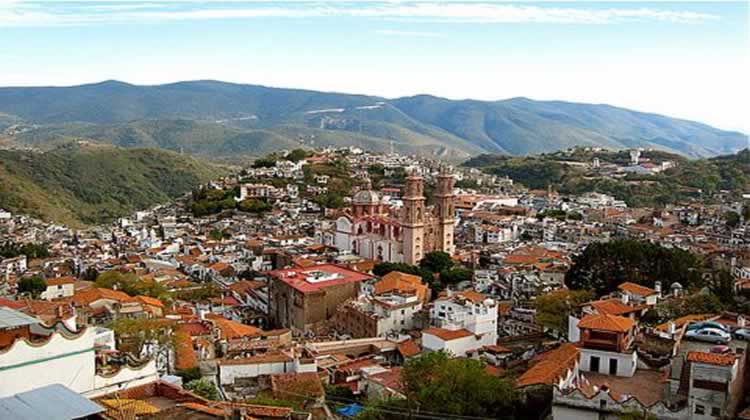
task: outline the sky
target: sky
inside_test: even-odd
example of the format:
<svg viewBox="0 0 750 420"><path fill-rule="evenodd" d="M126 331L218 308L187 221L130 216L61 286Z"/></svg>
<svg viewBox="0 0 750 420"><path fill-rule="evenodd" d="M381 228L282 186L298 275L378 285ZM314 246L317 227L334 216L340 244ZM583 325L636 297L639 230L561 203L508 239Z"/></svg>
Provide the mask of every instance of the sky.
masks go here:
<svg viewBox="0 0 750 420"><path fill-rule="evenodd" d="M721 128L750 133L750 107L746 101L750 92L750 14L748 2L568 2L546 1L529 2L457 1L318 1L34 0L0 0L0 86L66 86L114 79L136 84L155 84L201 79L396 97L426 93L456 99L500 100L515 97L607 104L699 121Z"/></svg>

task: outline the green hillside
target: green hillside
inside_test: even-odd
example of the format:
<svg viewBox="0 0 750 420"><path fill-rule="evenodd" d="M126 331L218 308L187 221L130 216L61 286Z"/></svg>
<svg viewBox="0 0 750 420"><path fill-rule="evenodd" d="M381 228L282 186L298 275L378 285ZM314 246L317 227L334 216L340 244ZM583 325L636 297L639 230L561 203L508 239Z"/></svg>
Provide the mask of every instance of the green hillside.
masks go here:
<svg viewBox="0 0 750 420"><path fill-rule="evenodd" d="M366 96L204 81L184 82L155 86L139 86L113 81L70 87L32 87L0 88L0 130L12 124L28 124L32 129L16 136L16 141L40 144L73 137L84 138L130 147L153 146L219 157L243 154L261 155L269 151L298 146L307 142L319 145L339 144L346 137L355 145L367 145L375 150L387 150L392 142L401 151L458 159L481 153L516 155L547 153L579 145L618 149L636 147L653 148L692 157L706 157L737 152L748 145L748 137L742 133L722 131L703 124L609 106L516 98L500 101L452 100L425 95L393 99ZM289 136L290 127L294 127L296 136Z"/></svg>
<svg viewBox="0 0 750 420"><path fill-rule="evenodd" d="M677 166L660 174L641 176L632 174L622 178L603 177L590 173L588 169L565 163L572 158L558 153L553 154L525 157L512 157L497 155L482 155L465 162L464 166L479 168L488 173L503 176L510 176L514 181L533 189L545 189L549 186L562 193L578 194L594 191L610 194L634 207L647 206L659 206L680 200L701 197L709 201L721 191L726 191L737 196L750 191L750 149L745 149L735 154L706 159L689 160L662 152L647 151L643 154L654 162L665 160L677 161ZM596 154L603 162L622 163L627 162L627 153L600 152ZM593 155L587 152L581 152L574 158L589 162Z"/></svg>
<svg viewBox="0 0 750 420"><path fill-rule="evenodd" d="M41 218L77 226L108 221L120 216L170 200L223 172L219 168L186 156L154 149L122 149L109 146L85 145L69 145L42 153L0 150L0 207L14 212L34 215Z"/></svg>

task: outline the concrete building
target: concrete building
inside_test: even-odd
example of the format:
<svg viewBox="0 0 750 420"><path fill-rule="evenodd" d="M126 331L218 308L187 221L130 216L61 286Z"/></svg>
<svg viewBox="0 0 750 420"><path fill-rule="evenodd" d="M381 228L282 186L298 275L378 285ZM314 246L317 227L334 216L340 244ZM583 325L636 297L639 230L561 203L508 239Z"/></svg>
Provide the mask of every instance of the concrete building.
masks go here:
<svg viewBox="0 0 750 420"><path fill-rule="evenodd" d="M270 295L269 316L272 322L279 327L301 330L307 330L315 324L329 319L335 315L337 306L358 296L363 282L372 278L372 276L351 270L332 264L326 264L307 267L270 271L271 281L269 285Z"/></svg>

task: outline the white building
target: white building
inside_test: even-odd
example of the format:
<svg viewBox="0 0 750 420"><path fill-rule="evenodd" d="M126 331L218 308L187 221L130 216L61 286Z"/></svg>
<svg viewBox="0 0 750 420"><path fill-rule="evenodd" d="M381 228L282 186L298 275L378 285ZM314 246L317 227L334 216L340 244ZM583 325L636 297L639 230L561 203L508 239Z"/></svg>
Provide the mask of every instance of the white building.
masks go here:
<svg viewBox="0 0 750 420"><path fill-rule="evenodd" d="M436 351L447 350L459 357L482 347L496 344L498 335L497 330L498 306L496 302L475 291L455 292L448 292L447 296L439 298L434 302L430 312L431 323L436 327L423 330L422 345L425 349Z"/></svg>
<svg viewBox="0 0 750 420"><path fill-rule="evenodd" d="M71 297L75 294L75 278L71 277L61 277L57 278L52 278L46 279L47 288L41 293L40 298L46 300L50 300Z"/></svg>

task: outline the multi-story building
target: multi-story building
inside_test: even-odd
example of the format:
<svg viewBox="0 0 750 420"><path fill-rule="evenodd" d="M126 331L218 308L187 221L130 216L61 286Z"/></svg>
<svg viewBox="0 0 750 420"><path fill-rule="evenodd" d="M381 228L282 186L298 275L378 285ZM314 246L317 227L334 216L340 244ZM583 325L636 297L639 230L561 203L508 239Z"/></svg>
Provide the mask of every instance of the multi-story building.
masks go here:
<svg viewBox="0 0 750 420"><path fill-rule="evenodd" d="M270 294L269 315L272 322L279 327L301 330L308 330L315 324L330 319L335 313L338 305L358 296L363 282L372 278L372 276L358 272L333 264L325 264L302 268L297 268L277 270L270 272L269 296Z"/></svg>
<svg viewBox="0 0 750 420"><path fill-rule="evenodd" d="M454 177L443 169L436 177L437 184L434 196L435 205L427 208L424 194L423 177L413 174L407 177L405 189L402 199L403 207L399 209L387 206L377 193L368 188L355 194L352 200L352 206L345 215L338 218L334 225L322 228L316 234L317 241L372 260L413 264L418 263L426 253L433 251L443 251L453 255L455 249L454 238L455 213L453 189Z"/></svg>
<svg viewBox="0 0 750 420"><path fill-rule="evenodd" d="M449 291L446 296L437 299L432 305L430 312L430 321L434 327L423 330L422 344L425 349L436 351L441 350L447 350L459 357L463 356L482 347L496 344L498 335L497 330L498 306L496 302L475 291L455 292Z"/></svg>

